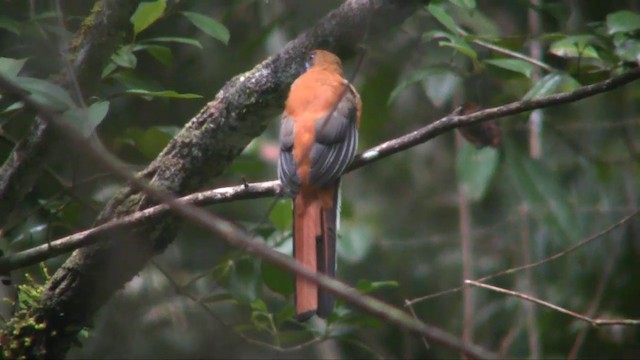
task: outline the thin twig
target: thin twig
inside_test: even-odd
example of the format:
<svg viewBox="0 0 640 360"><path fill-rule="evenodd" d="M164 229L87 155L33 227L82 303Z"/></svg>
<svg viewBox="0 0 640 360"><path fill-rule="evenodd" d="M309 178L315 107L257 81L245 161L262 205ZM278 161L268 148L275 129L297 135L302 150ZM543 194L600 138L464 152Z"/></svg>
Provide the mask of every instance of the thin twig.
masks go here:
<svg viewBox="0 0 640 360"><path fill-rule="evenodd" d="M176 294L184 296L191 300L200 306L210 317L214 319L219 323L224 326L229 327L227 323L215 314L209 307L187 291L185 291L169 273L153 259L150 262L169 282L172 287L173 287Z"/></svg>
<svg viewBox="0 0 640 360"><path fill-rule="evenodd" d="M573 317L587 322L594 326L628 325L640 325L640 319L595 319L585 316L543 300L518 292L502 288L472 280L466 280L465 283L466 284L488 289L497 292L502 293L523 299L552 309Z"/></svg>
<svg viewBox="0 0 640 360"><path fill-rule="evenodd" d="M541 61L536 58L528 56L524 54L514 51L480 39L473 39L472 43L505 55L522 60L537 66L543 69L548 72L552 72L556 71L553 67ZM458 33L463 36L469 36L470 34L462 29L458 28Z"/></svg>
<svg viewBox="0 0 640 360"><path fill-rule="evenodd" d="M518 52L513 51L509 49L478 39L473 39L473 43L486 48L509 56L515 58L528 62L537 66L549 72L555 71L555 69L549 65L541 61Z"/></svg>
<svg viewBox="0 0 640 360"><path fill-rule="evenodd" d="M640 213L640 209L634 211L629 215L624 217L616 223L601 231L585 239L570 247L544 259L533 263L511 268L477 279L476 281L484 281L504 275L508 274L512 274L522 270L529 269L553 261L570 253L605 235L623 225ZM413 299L408 303L412 304L445 295L461 291L464 287L464 285Z"/></svg>
<svg viewBox="0 0 640 360"><path fill-rule="evenodd" d="M588 307L587 316L592 317L596 314L605 293L605 290L613 272L615 264L617 263L621 249L620 240L612 245L610 255L607 260L597 285L594 296ZM568 359L575 359L578 355L587 335L589 328L584 327L579 332L567 356ZM634 191L629 189L629 185L627 188L627 203L634 205L636 197ZM627 186L629 183L627 180Z"/></svg>
<svg viewBox="0 0 640 360"><path fill-rule="evenodd" d="M0 258L0 271L9 271L35 264L53 257L64 254L99 241L103 234L128 227L131 227L167 213L170 209L168 205L162 204L139 211L127 216L59 239L46 244L37 246L14 254L5 256ZM257 198L273 196L279 187L279 181L269 181L271 182L254 183L216 189L193 194L174 200L180 203L202 206L237 200L243 197ZM243 195L238 197L238 192Z"/></svg>
<svg viewBox="0 0 640 360"><path fill-rule="evenodd" d="M557 94L534 99L517 101L504 105L483 110L467 115L459 115L455 114L447 116L407 135L386 142L370 149L357 156L347 171L351 171L378 160L425 142L450 130L463 126L517 114L540 108L550 107L577 101L594 95L603 93L640 79L640 68L635 68L622 75L594 84L581 87L571 92Z"/></svg>
<svg viewBox="0 0 640 360"><path fill-rule="evenodd" d="M164 276L173 288L177 295L185 296L204 311L208 315L227 329L232 329L232 326L223 320L200 299L185 290L186 285L181 286L171 275L171 274L154 260L150 260L151 264ZM293 346L287 347L278 346L251 338L239 331L232 331L246 342L280 352L286 352L295 351L327 339L326 335L315 337L309 340Z"/></svg>
<svg viewBox="0 0 640 360"><path fill-rule="evenodd" d="M594 297L589 305L586 315L593 318L601 302L606 286L613 271L614 265L618 257L619 250L619 246L617 246L613 255L609 257L609 258L602 273L597 285ZM579 332L567 356L568 359L575 359L579 353L589 329L588 327L584 327Z"/></svg>
<svg viewBox="0 0 640 360"><path fill-rule="evenodd" d="M413 308L409 303L407 299L405 299L405 304L409 309L409 310L413 317L417 320L419 320ZM430 350L430 346L426 338L425 337L421 337L421 338L426 350Z"/></svg>

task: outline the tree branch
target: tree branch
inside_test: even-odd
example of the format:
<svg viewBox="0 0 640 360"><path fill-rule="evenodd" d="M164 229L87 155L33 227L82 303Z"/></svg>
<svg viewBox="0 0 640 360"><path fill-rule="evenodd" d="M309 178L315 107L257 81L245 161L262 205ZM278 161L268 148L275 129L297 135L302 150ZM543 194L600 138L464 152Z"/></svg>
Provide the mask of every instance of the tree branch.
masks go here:
<svg viewBox="0 0 640 360"><path fill-rule="evenodd" d="M131 230L147 221L166 215L170 208L164 203L103 224L17 253L0 257L0 273L19 269L75 250L95 243L106 238L105 236L117 232ZM245 199L253 199L274 196L280 188L279 180L257 183L251 183L205 191L192 194L175 200L179 203L197 206L203 206Z"/></svg>
<svg viewBox="0 0 640 360"><path fill-rule="evenodd" d="M290 257L277 252L261 242L257 241L257 237L236 224L218 217L201 208L192 205L180 203L170 195L158 190L138 179L131 177L125 168L114 158L105 153L84 138L68 124L61 121L57 116L22 93L15 85L0 76L0 88L6 88L21 95L23 100L27 105L36 109L42 118L63 130L69 141L78 146L82 146L90 156L118 177L131 183L132 188L139 189L152 199L162 202L176 214L218 235L233 246L241 248L319 285L334 294L375 316L409 330L417 332L431 340L475 358L486 359L496 356L472 344L466 344L452 335L438 328L427 325L411 317L402 311L364 294L334 279L306 268ZM61 349L54 347L62 345L53 342L59 335L58 328L51 329L53 324L45 319L55 316L67 318L77 316L75 312L61 314L57 308L55 314L45 313L46 309L35 308L32 322L33 326L27 335L23 327L19 331L5 330L1 339L6 343L19 344L25 348L21 353L16 353L14 347L5 350L9 357L19 357L26 354L39 357L57 354ZM20 336L28 335L29 342L12 341L9 336Z"/></svg>
<svg viewBox="0 0 640 360"><path fill-rule="evenodd" d="M322 47L337 51L341 48L355 48L363 27L369 17L383 16L398 21L416 9L412 2L392 1L372 6L365 0L351 0L321 21L317 26L291 43L281 52L259 65L253 70L231 80L205 109L187 124L183 130L147 169L140 174L136 182L113 199L99 218L98 223L103 223L151 206L161 197L153 196L147 187L142 192L138 183L148 179L152 187L183 194L200 186L205 180L220 173L251 139L264 129L268 115L279 111L288 86L301 68L303 55L311 47ZM92 246L77 251L53 277L43 298L44 306L35 312L48 326L47 330L38 336L36 343L48 350L47 356L58 357L64 355L78 330L87 323L93 314L110 296L143 267L148 259L172 241L179 223L177 216L167 215L148 220L134 231L103 234L100 239L116 240L119 235L124 241L99 241ZM274 253L265 246L254 241L242 242L242 230L220 219L211 225L205 221L212 219L197 211L190 219L218 233L227 233L235 236L225 239L237 246L243 246L284 267L314 281L340 296L387 320L403 324L435 341L455 347L458 340L440 332L431 332L400 311L390 312L378 302L341 288L336 282L321 276L316 278L290 258ZM446 131L462 125L461 116L452 116L432 124L426 135L419 131L408 135L407 142L399 147L390 146L386 143L366 152L357 160L352 169L428 140ZM529 110L536 106L548 106L568 101L561 96L546 105L541 105L534 100L526 102L521 108L507 108L497 115L490 109L467 116L468 123L477 122ZM637 70L634 78L611 84L605 81L609 89L601 90L586 87L591 92L577 94L573 101L620 86L637 78ZM187 205L169 202L168 206L178 214L186 216ZM383 28L388 28L390 23L384 22ZM55 331L55 337L48 331Z"/></svg>
<svg viewBox="0 0 640 360"><path fill-rule="evenodd" d="M481 282L508 274L512 274L517 272L539 266L558 259L573 252L586 245L600 238L627 223L636 216L640 214L640 210L636 210L624 217L614 224L601 231L590 236L567 248L539 261L511 268L491 274L475 280L476 281ZM408 302L412 305L419 302L460 291L464 288L464 285L458 287L432 294L416 298Z"/></svg>
<svg viewBox="0 0 640 360"><path fill-rule="evenodd" d="M588 322L594 326L630 325L640 325L640 320L632 319L594 319L577 313L540 299L518 292L471 280L465 280L465 284L467 284L483 288L497 292L502 293L523 299L549 308L581 320Z"/></svg>
<svg viewBox="0 0 640 360"><path fill-rule="evenodd" d="M12 270L29 265L72 251L99 241L98 237L108 235L112 232L137 225L166 214L168 207L164 205L158 205L78 233L14 254L0 258L0 271ZM406 149L423 143L449 130L478 122L491 120L531 110L531 101L519 101L463 116L448 116L411 133L386 142L365 151L359 155L347 171L351 171ZM202 206L225 202L274 196L279 190L278 180L222 188L195 193L177 200L185 203ZM533 100L539 108L569 103L612 90L640 78L640 69L635 69L630 72L598 83L582 87L571 92L548 96Z"/></svg>
<svg viewBox="0 0 640 360"><path fill-rule="evenodd" d="M521 113L535 109L544 108L574 102L588 97L607 92L640 79L640 68L636 67L628 72L601 82L581 87L571 92L557 94L530 100L517 101L504 105L479 111L468 115L459 115L447 116L431 124L402 137L384 143L366 151L356 158L348 170L353 170L363 166L373 159L380 159L425 142L447 131L459 127Z"/></svg>
<svg viewBox="0 0 640 360"><path fill-rule="evenodd" d="M304 59L310 48L324 48L336 52L346 58L352 55L366 32L371 37L386 32L418 9L420 2L409 0L389 0L383 1L349 0L318 22L315 26L291 42L279 53L271 57L248 72L237 76L229 81L209 104L195 116L148 167L137 176L136 182L116 195L97 218L98 225L155 205L160 196L151 196L150 188L180 195L189 193L222 172L250 141L265 129L270 116L281 111L286 93L291 83L303 69ZM95 244L76 251L52 277L42 298L43 307L33 310L33 316L47 324L44 331L35 331L24 356L38 356L41 349L49 357L64 357L80 329L88 323L94 314L111 296L144 267L149 259L168 245L174 238L181 221L174 213L148 220L134 230L103 234ZM144 182L149 184L142 192L139 185Z"/></svg>

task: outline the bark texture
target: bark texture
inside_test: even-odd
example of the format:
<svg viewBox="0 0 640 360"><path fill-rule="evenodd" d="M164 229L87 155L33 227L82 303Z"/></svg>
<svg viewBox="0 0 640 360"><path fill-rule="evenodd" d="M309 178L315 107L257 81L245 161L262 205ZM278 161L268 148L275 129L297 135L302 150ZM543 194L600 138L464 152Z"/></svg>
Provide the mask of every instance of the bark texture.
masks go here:
<svg viewBox="0 0 640 360"><path fill-rule="evenodd" d="M138 177L149 181L154 187L171 192L176 195L183 195L198 188L207 180L220 174L254 137L258 136L266 127L268 119L281 110L289 86L302 70L306 53L312 48L323 48L339 53L344 59L352 56L364 38L385 32L417 10L422 1L406 0L349 0L319 21L315 26L292 41L279 53L271 57L248 72L234 77L219 92L182 130L163 151ZM164 249L175 237L179 224L178 217L167 214L142 223L132 228L106 234L107 238L91 246L77 250L52 277L41 299L41 306L32 311L31 316L41 329L15 335L13 341L23 342L21 338L29 336L29 343L20 354L28 358L37 357L63 358L80 329L89 323L95 313L111 296L144 267L151 257ZM155 204L142 193L129 186L113 198L98 217L97 224L120 218Z"/></svg>

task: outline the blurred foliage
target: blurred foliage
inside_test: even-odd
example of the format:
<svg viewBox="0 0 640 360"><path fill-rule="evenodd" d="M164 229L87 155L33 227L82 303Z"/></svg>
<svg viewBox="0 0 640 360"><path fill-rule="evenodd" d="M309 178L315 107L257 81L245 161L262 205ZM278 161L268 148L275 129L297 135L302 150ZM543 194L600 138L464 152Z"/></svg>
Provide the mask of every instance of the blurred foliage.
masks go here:
<svg viewBox="0 0 640 360"><path fill-rule="evenodd" d="M473 243L472 268L476 278L531 261L540 261L613 224L638 207L640 86L636 82L618 90L571 104L537 111L543 117L540 158L531 158L528 116L522 114L498 121L504 141L496 148L478 149L448 134L344 176L338 278L395 306L404 306L405 301L462 285L461 232L468 225ZM131 19L131 29L103 69L101 85L85 104L73 91L55 84L56 77L66 65L65 46L93 5L86 1L48 2L4 1L0 6L0 73L15 80L31 97L54 110L89 139L102 144L136 171L149 163L192 116L213 97L224 82L276 52L321 16L339 5L338 1L227 0L216 2L155 0L142 2ZM640 59L640 5L637 1L541 0L539 5L509 0L434 0L384 38L368 44L363 66L345 60L346 73L353 77L364 103L361 137L362 149L422 127L469 101L485 108L571 90L622 73ZM341 300L327 322L315 320L300 324L293 320L293 275L228 245L196 227L185 226L177 240L102 310L79 347L69 352L72 358L103 357L244 357L259 358L456 357L455 353L434 344L427 351L420 338L351 308ZM607 235L551 263L491 280L494 285L524 292L585 315L606 318L640 318L639 222L635 218ZM579 357L640 357L640 331L634 326L595 327L546 308L536 306L530 319L522 300L474 288L473 342L509 357L564 357L577 345ZM0 248L5 254L20 251L89 227L97 213L122 184L69 144L53 150L44 175L1 231ZM264 198L214 206L211 210L250 228L277 251L291 254L291 203ZM211 180L210 187L275 178L278 118L265 134L250 144L223 176ZM418 318L459 335L464 325L460 291L415 303L413 307ZM35 113L8 95L0 98L0 153L5 160L17 140L25 136ZM22 285L45 281L37 266L15 272ZM530 60L533 46L540 46L542 67ZM468 224L461 222L459 206L469 206L471 217ZM48 259L46 267L56 269L64 259ZM532 22L539 22L541 33L534 33Z"/></svg>

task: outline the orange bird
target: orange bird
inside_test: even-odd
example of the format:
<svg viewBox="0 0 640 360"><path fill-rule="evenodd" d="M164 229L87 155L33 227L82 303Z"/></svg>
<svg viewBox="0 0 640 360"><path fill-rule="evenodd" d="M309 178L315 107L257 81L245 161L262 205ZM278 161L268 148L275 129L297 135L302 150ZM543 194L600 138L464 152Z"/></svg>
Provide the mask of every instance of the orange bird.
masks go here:
<svg viewBox="0 0 640 360"><path fill-rule="evenodd" d="M361 107L360 95L344 77L340 60L337 56L327 51L315 50L310 53L306 63L307 71L295 80L290 89L281 123L280 136L280 153L278 165L278 176L287 195L293 197L293 229L294 255L297 261L309 269L330 276L335 276L336 260L336 234L339 216L339 187L340 177L356 154ZM325 319L333 311L334 301L332 295L321 289L315 284L297 275L295 282L295 306L298 320L303 321L316 314Z"/></svg>

